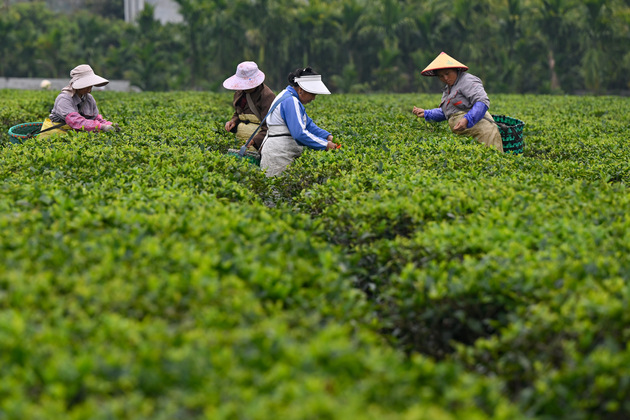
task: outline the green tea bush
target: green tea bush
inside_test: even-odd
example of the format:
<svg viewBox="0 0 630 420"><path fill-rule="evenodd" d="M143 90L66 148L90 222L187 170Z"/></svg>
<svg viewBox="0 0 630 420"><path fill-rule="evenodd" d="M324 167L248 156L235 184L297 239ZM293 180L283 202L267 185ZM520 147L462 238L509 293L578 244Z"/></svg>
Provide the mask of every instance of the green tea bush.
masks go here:
<svg viewBox="0 0 630 420"><path fill-rule="evenodd" d="M118 134L75 133L13 144L6 133L12 124L44 120L55 97L51 92L0 91L0 383L0 418L412 418L416 419L621 418L629 417L627 364L630 360L628 317L629 230L627 100L611 97L493 96L491 112L525 120L525 151L518 156L496 153L468 138L453 135L445 124L428 124L411 114L412 105L432 107L440 101L437 95L333 95L308 104L308 113L343 146L335 152L306 151L281 177L267 179L258 167L224 153L236 144L222 126L232 114L230 94L191 92L126 94L95 91L101 113L124 129Z"/></svg>

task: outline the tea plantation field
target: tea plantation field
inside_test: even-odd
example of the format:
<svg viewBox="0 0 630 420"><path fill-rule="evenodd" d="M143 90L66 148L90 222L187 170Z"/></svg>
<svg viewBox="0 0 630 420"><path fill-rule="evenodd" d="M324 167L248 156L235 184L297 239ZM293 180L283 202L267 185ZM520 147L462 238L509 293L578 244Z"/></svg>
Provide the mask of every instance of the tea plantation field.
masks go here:
<svg viewBox="0 0 630 420"><path fill-rule="evenodd" d="M493 114L509 115L525 121L525 152L518 156L497 153L449 131L446 124L428 124L411 114L413 105L431 108L439 103L439 95L321 95L306 108L317 124L331 131L343 148L332 152L306 152L283 176L268 180L259 168L224 153L234 142L222 128L230 114L231 95L196 92L127 94L94 92L103 116L122 125L122 133L106 134L79 133L11 145L7 131L14 124L44 120L57 93L2 90L0 94L0 419L23 419L617 419L630 419L630 191L630 102L627 98L599 97L491 95Z"/></svg>

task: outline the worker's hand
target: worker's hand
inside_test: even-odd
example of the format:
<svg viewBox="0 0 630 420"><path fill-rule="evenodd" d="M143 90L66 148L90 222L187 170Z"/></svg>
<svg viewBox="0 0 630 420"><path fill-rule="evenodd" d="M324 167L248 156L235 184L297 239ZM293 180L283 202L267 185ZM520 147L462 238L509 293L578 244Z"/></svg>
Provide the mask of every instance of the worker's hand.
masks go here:
<svg viewBox="0 0 630 420"><path fill-rule="evenodd" d="M421 108L415 107L414 105L412 113L413 112L417 117L424 117L424 114L425 110Z"/></svg>
<svg viewBox="0 0 630 420"><path fill-rule="evenodd" d="M453 131L460 131L464 130L468 128L468 120L465 118L461 118L453 128Z"/></svg>
<svg viewBox="0 0 630 420"><path fill-rule="evenodd" d="M225 130L229 132L235 128L236 124L232 119L225 124Z"/></svg>
<svg viewBox="0 0 630 420"><path fill-rule="evenodd" d="M338 147L339 146L331 141L328 141L326 149L326 151L331 150L337 149Z"/></svg>
<svg viewBox="0 0 630 420"><path fill-rule="evenodd" d="M111 132L115 131L115 127L113 125L109 124L104 124L100 126L100 131L107 132Z"/></svg>
<svg viewBox="0 0 630 420"><path fill-rule="evenodd" d="M333 136L331 133L327 138L327 145L326 150L333 150L338 148L339 146L336 144L332 142L333 138Z"/></svg>

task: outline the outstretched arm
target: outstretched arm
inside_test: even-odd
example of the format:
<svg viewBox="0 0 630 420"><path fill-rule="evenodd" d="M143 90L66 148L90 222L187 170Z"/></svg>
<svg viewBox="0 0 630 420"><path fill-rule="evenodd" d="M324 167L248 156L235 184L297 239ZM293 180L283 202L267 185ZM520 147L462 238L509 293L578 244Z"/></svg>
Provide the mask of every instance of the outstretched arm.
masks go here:
<svg viewBox="0 0 630 420"><path fill-rule="evenodd" d="M445 121L446 118L441 108L438 108L426 110L421 108L418 108L414 106L413 111L414 114L419 117L423 117L427 122L431 121L436 122Z"/></svg>
<svg viewBox="0 0 630 420"><path fill-rule="evenodd" d="M76 130L88 131L92 131L101 130L101 126L107 124L99 122L95 119L93 120L84 118L82 115L77 112L70 112L65 118L66 123L72 128Z"/></svg>
<svg viewBox="0 0 630 420"><path fill-rule="evenodd" d="M316 126L308 116L304 120L298 103L296 97L285 102L280 105L281 113L292 136L298 144L317 150L325 150L328 145L327 137L332 134Z"/></svg>

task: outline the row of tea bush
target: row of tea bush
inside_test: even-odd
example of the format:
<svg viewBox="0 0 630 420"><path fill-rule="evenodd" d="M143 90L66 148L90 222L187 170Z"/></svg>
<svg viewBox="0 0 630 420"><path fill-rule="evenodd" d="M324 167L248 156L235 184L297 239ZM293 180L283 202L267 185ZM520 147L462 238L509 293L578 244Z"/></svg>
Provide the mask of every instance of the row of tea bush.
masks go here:
<svg viewBox="0 0 630 420"><path fill-rule="evenodd" d="M306 151L281 177L269 179L255 166L224 153L235 143L222 127L231 114L231 95L193 92L135 94L94 92L102 113L124 129L116 134L78 133L12 145L6 131L14 124L44 120L56 93L0 90L0 418L267 418L552 419L623 418L630 417L629 340L628 288L630 230L628 101L617 97L492 96L491 112L525 120L525 153L517 156L496 153L468 138L452 135L445 124L428 124L411 115L412 106L434 107L440 99L434 95L335 95L318 97L307 109L314 121L334 134L343 147L335 152Z"/></svg>

